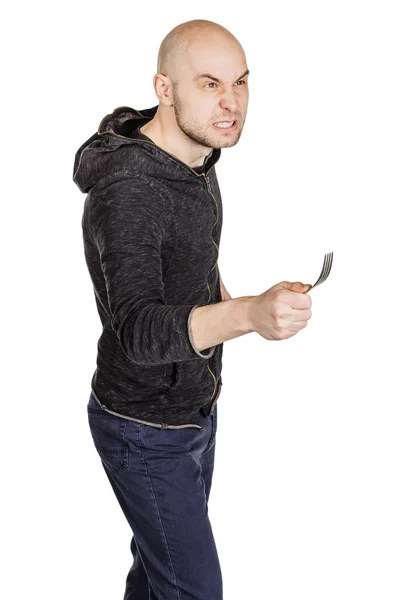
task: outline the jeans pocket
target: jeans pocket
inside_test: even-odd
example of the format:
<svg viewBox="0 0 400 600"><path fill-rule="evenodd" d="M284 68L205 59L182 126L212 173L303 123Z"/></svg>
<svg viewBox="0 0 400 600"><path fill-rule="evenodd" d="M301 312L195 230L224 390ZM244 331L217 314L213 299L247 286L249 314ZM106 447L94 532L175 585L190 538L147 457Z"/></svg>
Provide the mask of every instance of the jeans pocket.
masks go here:
<svg viewBox="0 0 400 600"><path fill-rule="evenodd" d="M218 420L217 416L218 410L217 411L217 406L216 404L213 413L208 416L210 417L207 417L211 419L211 433L208 445L207 446L206 451L210 449L216 443L217 425Z"/></svg>
<svg viewBox="0 0 400 600"><path fill-rule="evenodd" d="M87 407L88 418L89 426L95 447L107 472L111 475L116 475L127 469L129 465L129 447L124 437L126 425L126 421L117 417L107 413L98 408Z"/></svg>

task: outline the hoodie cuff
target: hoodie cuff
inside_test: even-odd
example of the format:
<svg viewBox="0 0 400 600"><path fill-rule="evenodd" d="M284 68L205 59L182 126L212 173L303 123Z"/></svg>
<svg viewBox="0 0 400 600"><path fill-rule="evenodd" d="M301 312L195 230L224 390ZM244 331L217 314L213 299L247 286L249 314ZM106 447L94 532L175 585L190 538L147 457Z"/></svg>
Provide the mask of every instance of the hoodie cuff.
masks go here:
<svg viewBox="0 0 400 600"><path fill-rule="evenodd" d="M191 332L190 325L192 315L195 309L202 305L195 305L191 310L188 317L187 324L188 335L191 345L193 349L199 357L206 359L212 357L215 351L216 346L213 346L208 354L202 354L197 348L194 343Z"/></svg>

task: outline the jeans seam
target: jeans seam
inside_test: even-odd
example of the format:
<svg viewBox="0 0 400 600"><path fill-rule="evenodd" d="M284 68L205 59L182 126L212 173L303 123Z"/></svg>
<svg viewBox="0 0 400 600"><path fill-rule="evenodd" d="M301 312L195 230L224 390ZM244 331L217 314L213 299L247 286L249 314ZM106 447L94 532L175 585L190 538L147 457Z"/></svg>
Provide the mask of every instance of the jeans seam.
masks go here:
<svg viewBox="0 0 400 600"><path fill-rule="evenodd" d="M170 567L172 572L177 593L177 600L180 600L180 595L177 583L176 575L174 570L170 552L169 549L167 539L163 525L157 502L156 496L154 490L148 470L144 455L144 452L142 452L142 456L143 462L145 467L146 475L150 484L151 489L155 505L157 512L159 522L162 532L169 560Z"/></svg>

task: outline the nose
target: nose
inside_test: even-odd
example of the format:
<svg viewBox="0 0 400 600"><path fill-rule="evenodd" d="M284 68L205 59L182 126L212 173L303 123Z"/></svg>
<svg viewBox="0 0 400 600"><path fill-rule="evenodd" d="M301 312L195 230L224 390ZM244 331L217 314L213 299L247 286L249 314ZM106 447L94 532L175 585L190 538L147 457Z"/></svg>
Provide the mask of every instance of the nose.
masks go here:
<svg viewBox="0 0 400 600"><path fill-rule="evenodd" d="M236 112L239 106L237 97L234 89L227 89L222 95L220 101L221 108L228 110L233 113Z"/></svg>

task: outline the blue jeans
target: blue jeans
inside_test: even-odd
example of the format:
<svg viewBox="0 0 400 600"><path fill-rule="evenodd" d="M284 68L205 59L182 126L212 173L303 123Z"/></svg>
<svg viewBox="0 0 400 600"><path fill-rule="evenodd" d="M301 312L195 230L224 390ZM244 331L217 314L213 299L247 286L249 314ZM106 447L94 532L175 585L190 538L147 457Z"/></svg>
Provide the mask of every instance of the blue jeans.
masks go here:
<svg viewBox="0 0 400 600"><path fill-rule="evenodd" d="M217 427L217 404L214 408L214 414L208 416L200 411L200 424L205 428L162 429L115 416L103 410L91 393L87 408L89 425L96 450L122 510L132 530L131 550L133 557L133 564L127 576L124 600L223 600L222 575L212 528L208 515L208 503L214 466L215 442Z"/></svg>

